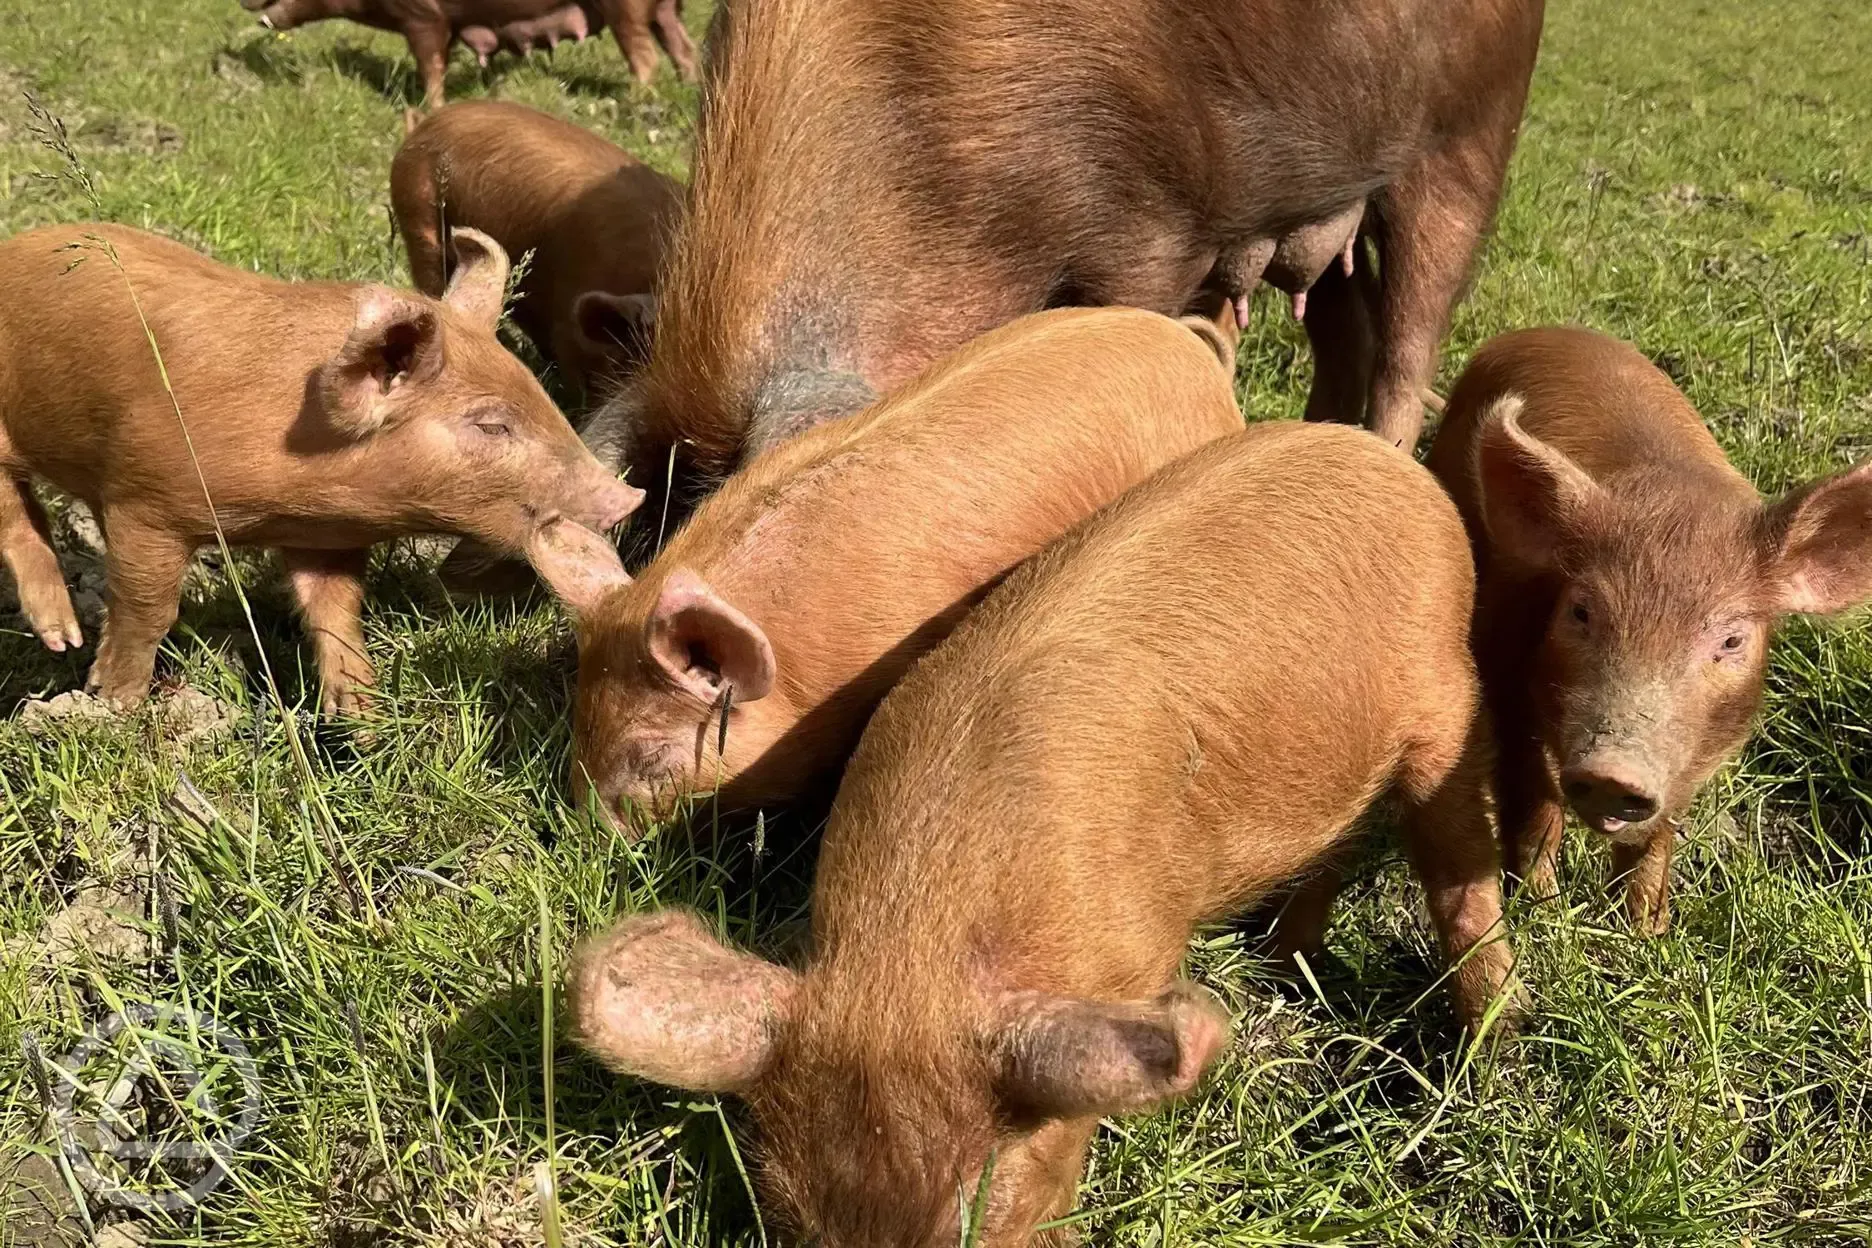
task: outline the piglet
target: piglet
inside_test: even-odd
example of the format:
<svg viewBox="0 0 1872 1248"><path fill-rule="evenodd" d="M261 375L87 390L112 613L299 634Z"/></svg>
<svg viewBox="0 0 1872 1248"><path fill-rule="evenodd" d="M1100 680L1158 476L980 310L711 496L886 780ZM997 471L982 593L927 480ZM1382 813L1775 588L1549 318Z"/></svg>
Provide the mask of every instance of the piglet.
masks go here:
<svg viewBox="0 0 1872 1248"><path fill-rule="evenodd" d="M1242 425L1231 387L1232 345L1211 321L1110 308L1056 310L1030 316L983 336L879 404L804 432L763 454L708 498L637 580L628 580L610 543L570 525L547 526L533 541L533 565L575 615L580 645L573 786L595 789L602 811L621 814L627 804L664 816L685 791L721 786L734 803L784 802L841 766L875 703L1008 569L1161 465Z"/></svg>
<svg viewBox="0 0 1872 1248"><path fill-rule="evenodd" d="M509 263L497 243L470 229L455 232L455 274L441 300L376 285L330 282L288 283L218 264L174 242L114 224L44 227L0 243L0 556L19 582L28 620L55 651L83 643L29 479L36 476L88 503L106 533L109 615L86 687L123 707L147 693L158 646L176 618L181 578L195 549L215 541L279 548L313 640L326 711L358 709L373 679L359 619L368 546L397 536L428 532L469 534L500 549L523 552L541 522L563 514L602 528L621 522L642 497L599 466L523 364L495 338Z"/></svg>
<svg viewBox="0 0 1872 1248"><path fill-rule="evenodd" d="M1872 463L1814 483L1769 504L1730 463L1684 395L1633 347L1588 329L1543 327L1500 336L1478 352L1453 393L1428 461L1460 506L1474 542L1480 577L1475 634L1477 653L1501 741L1496 793L1510 866L1537 897L1552 894L1566 805L1611 845L1615 875L1626 877L1628 913L1638 929L1656 935L1668 927L1669 870L1679 819L1714 770L1741 747L1760 703L1770 638L1776 619L1791 613L1833 614L1872 599Z"/></svg>
<svg viewBox="0 0 1872 1248"><path fill-rule="evenodd" d="M1502 922L1497 843L1485 809L1487 739L1468 636L1474 574L1460 517L1429 473L1368 432L1283 421L1215 441L1160 471L1016 571L882 702L844 776L823 840L812 897L812 948L799 971L726 948L696 917L675 910L634 915L582 949L569 970L568 1009L576 1038L612 1068L686 1088L741 1094L753 1109L767 1212L823 1248L909 1248L960 1243L958 1220L993 1157L980 1245L1027 1244L1039 1223L1066 1214L1098 1119L1147 1110L1195 1088L1228 1039L1227 1015L1177 970L1196 924L1224 917L1332 857L1376 798L1392 796L1446 956L1459 1016L1472 1028L1513 1020L1520 992Z"/></svg>
<svg viewBox="0 0 1872 1248"><path fill-rule="evenodd" d="M442 241L446 227L469 227L491 236L513 257L533 254L515 293L511 318L577 389L588 394L601 381L617 382L640 365L647 354L655 307L654 284L682 198L682 186L595 133L522 105L499 101L470 101L449 105L415 124L391 165L391 201L416 286L426 294L440 295L446 285Z"/></svg>

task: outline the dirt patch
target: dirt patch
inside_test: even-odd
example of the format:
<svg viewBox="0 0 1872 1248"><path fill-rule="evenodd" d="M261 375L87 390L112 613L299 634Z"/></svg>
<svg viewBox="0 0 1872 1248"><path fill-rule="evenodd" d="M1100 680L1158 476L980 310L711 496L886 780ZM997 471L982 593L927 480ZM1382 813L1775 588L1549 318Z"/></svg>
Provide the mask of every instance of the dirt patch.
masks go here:
<svg viewBox="0 0 1872 1248"><path fill-rule="evenodd" d="M42 1155L30 1154L11 1163L0 1162L0 1221L6 1228L9 1243L26 1248L80 1248L90 1240L79 1209L55 1163Z"/></svg>
<svg viewBox="0 0 1872 1248"><path fill-rule="evenodd" d="M130 151L149 156L169 156L180 152L184 146L184 136L180 128L166 122L105 117L86 121L74 135L81 146L108 151Z"/></svg>
<svg viewBox="0 0 1872 1248"><path fill-rule="evenodd" d="M186 686L157 700L152 710L156 725L166 742L181 746L218 741L232 733L240 717L239 708ZM99 699L75 689L46 700L30 700L23 705L16 720L24 730L35 735L48 735L64 728L118 721L122 718Z"/></svg>

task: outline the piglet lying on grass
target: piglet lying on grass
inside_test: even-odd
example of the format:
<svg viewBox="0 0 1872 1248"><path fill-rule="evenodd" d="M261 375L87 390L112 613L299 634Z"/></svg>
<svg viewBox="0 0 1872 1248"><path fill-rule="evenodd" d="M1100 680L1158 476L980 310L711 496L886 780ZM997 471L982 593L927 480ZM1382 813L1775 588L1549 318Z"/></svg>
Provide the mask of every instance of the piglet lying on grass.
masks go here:
<svg viewBox="0 0 1872 1248"><path fill-rule="evenodd" d="M368 545L399 536L427 532L470 534L506 551L523 551L539 524L562 513L603 528L620 522L642 497L598 465L525 367L495 337L509 262L496 244L471 230L456 232L456 275L441 301L376 285L329 282L287 283L217 264L170 240L112 224L45 227L0 243L0 557L17 580L28 621L55 651L83 641L29 478L38 477L87 502L106 534L109 614L87 686L122 707L146 696L158 646L175 619L183 574L193 552L222 532L231 544L279 547L314 643L326 711L357 709L372 678L359 616Z"/></svg>
<svg viewBox="0 0 1872 1248"><path fill-rule="evenodd" d="M664 814L685 791L723 785L734 802L787 801L843 764L876 701L1013 566L1143 477L1200 444L1241 428L1231 386L1232 345L1211 322L1112 308L1045 311L984 335L881 404L810 429L764 453L707 500L636 580L627 578L610 543L567 524L542 528L533 545L534 567L574 612L581 642L573 788L595 788L604 810L621 814L626 803Z"/></svg>
<svg viewBox="0 0 1872 1248"><path fill-rule="evenodd" d="M1452 395L1429 460L1460 506L1474 539L1480 575L1475 646L1501 741L1497 799L1511 866L1537 895L1552 894L1565 804L1612 845L1615 874L1627 877L1628 911L1639 929L1655 934L1667 928L1669 871L1678 820L1715 768L1741 746L1760 703L1770 635L1776 618L1791 613L1836 613L1872 599L1872 463L1814 483L1770 504L1733 467L1676 385L1632 347L1590 330L1550 327L1502 335L1479 351Z"/></svg>
<svg viewBox="0 0 1872 1248"><path fill-rule="evenodd" d="M1230 913L1333 854L1364 809L1387 793L1402 802L1405 839L1447 956L1459 1016L1474 1029L1519 994L1501 921L1497 845L1485 809L1487 746L1468 634L1474 576L1462 523L1439 485L1409 458L1366 432L1283 422L1214 442L1163 470L1017 570L882 702L845 774L825 835L812 897L813 951L800 972L723 947L694 916L672 911L632 916L582 951L569 974L569 1010L578 1040L613 1068L686 1088L744 1095L759 1127L765 1200L805 1241L840 1248L949 1244L992 1156L982 1245L1026 1244L1038 1223L1067 1213L1097 1119L1147 1109L1193 1089L1225 1044L1229 1023L1214 1001L1176 973L1195 924Z"/></svg>

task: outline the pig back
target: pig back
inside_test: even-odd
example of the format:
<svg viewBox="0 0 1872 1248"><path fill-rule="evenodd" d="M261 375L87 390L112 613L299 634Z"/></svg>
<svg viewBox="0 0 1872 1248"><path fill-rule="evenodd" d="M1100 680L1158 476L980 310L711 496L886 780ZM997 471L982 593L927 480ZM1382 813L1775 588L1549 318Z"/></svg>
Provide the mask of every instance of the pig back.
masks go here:
<svg viewBox="0 0 1872 1248"><path fill-rule="evenodd" d="M1313 863L1383 789L1420 732L1471 716L1477 699L1466 639L1474 583L1461 521L1434 480L1407 457L1368 434L1332 425L1259 426L1202 448L1152 477L1013 574L883 702L849 768L826 837L813 907L821 941L835 943L893 913L907 929L927 924L987 946L1046 951L1019 969L1066 990L1123 996L1153 990L1174 967L1193 921L1232 909Z"/></svg>
<svg viewBox="0 0 1872 1248"><path fill-rule="evenodd" d="M780 678L804 705L818 702L833 689L875 699L919 653L945 634L965 608L1009 569L1164 463L1242 427L1229 378L1203 340L1172 319L1132 309L1067 309L1038 314L986 335L887 400L855 416L817 427L765 454L708 501L657 561L659 565L701 567L765 631L774 647Z"/></svg>

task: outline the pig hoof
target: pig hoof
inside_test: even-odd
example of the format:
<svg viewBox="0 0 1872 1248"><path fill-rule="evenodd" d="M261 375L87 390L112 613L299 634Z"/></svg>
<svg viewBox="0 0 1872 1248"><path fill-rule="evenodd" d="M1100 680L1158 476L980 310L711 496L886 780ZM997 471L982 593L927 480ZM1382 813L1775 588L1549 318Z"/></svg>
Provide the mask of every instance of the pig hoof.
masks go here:
<svg viewBox="0 0 1872 1248"><path fill-rule="evenodd" d="M1304 320L1307 303L1307 293L1303 291L1293 296L1292 307L1293 318L1297 321Z"/></svg>
<svg viewBox="0 0 1872 1248"><path fill-rule="evenodd" d="M264 28L268 30L275 30L274 23L270 16L263 13L257 19L259 24Z"/></svg>

